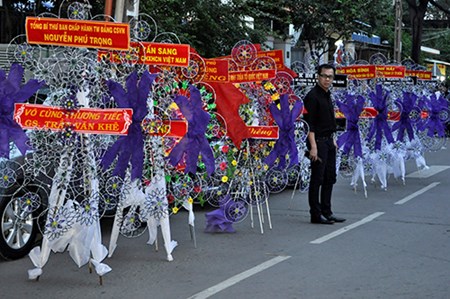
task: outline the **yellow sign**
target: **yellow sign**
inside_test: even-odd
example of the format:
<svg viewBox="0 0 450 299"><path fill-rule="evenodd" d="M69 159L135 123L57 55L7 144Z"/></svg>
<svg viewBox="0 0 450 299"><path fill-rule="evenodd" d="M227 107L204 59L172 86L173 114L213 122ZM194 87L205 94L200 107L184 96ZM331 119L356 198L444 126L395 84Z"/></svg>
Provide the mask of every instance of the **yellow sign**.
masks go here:
<svg viewBox="0 0 450 299"><path fill-rule="evenodd" d="M437 67L439 71L441 76L446 76L446 66L444 64L440 64L436 63L436 67ZM432 72L434 64L427 64L427 70ZM439 75L439 74L435 74L438 75Z"/></svg>

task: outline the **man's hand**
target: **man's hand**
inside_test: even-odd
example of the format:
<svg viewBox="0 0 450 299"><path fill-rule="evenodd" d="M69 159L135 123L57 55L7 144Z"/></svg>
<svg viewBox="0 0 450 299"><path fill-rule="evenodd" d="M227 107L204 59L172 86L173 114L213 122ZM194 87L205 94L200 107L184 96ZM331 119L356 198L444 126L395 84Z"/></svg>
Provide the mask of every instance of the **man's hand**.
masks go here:
<svg viewBox="0 0 450 299"><path fill-rule="evenodd" d="M312 161L317 161L319 159L318 154L317 147L312 147L309 152L309 157L311 160Z"/></svg>

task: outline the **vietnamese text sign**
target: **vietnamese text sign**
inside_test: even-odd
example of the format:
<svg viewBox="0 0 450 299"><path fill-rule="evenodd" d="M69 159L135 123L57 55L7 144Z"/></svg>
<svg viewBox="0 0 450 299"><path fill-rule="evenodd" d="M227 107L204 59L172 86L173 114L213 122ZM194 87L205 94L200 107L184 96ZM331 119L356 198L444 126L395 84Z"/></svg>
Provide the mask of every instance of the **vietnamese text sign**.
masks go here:
<svg viewBox="0 0 450 299"><path fill-rule="evenodd" d="M230 82L234 83L255 82L272 79L273 78L275 78L276 74L276 70L272 70L268 69L269 70L259 70L239 71L235 71L229 72Z"/></svg>
<svg viewBox="0 0 450 299"><path fill-rule="evenodd" d="M65 19L32 17L26 17L26 32L27 42L31 44L39 44L54 45L76 47L82 47L104 49L128 50L130 45L129 24L98 21L92 21Z"/></svg>
<svg viewBox="0 0 450 299"><path fill-rule="evenodd" d="M404 66L391 66L377 65L376 67L377 77L392 78L403 78L405 77L405 73L406 67Z"/></svg>
<svg viewBox="0 0 450 299"><path fill-rule="evenodd" d="M186 44L176 44L160 43L142 42L139 48L142 51L139 53L140 59L139 58L140 63L150 65L161 65L174 66L185 67L189 66L190 46Z"/></svg>
<svg viewBox="0 0 450 299"><path fill-rule="evenodd" d="M340 88L346 88L348 84L347 75L340 74L336 74L332 84L333 84L333 87Z"/></svg>
<svg viewBox="0 0 450 299"><path fill-rule="evenodd" d="M284 62L284 55L283 50L277 49L279 50L262 51L258 51L257 54L258 58L261 57L267 57L271 58L275 61L277 72L285 72L292 76L293 78L297 78L297 73L296 73L285 65Z"/></svg>
<svg viewBox="0 0 450 299"><path fill-rule="evenodd" d="M284 67L283 51L281 50L271 50L269 51L261 51L257 52L257 57L268 57L272 58L275 62L276 64L277 70L282 70Z"/></svg>
<svg viewBox="0 0 450 299"><path fill-rule="evenodd" d="M412 77L414 76L421 80L431 80L432 78L432 72L428 71L410 70L406 70L406 76L410 76Z"/></svg>
<svg viewBox="0 0 450 299"><path fill-rule="evenodd" d="M308 86L315 86L317 81L316 76L316 74L308 73L309 74L304 73L300 73L295 79L294 77L294 85L297 86L303 86L301 87Z"/></svg>
<svg viewBox="0 0 450 299"><path fill-rule="evenodd" d="M130 61L134 63L150 65L157 65L172 66L187 67L189 64L190 50L190 46L185 44L151 43L153 42L131 42L129 51L125 53L124 52L108 51L98 51L98 59L101 60L107 57L109 61L114 63L119 64L123 61Z"/></svg>
<svg viewBox="0 0 450 299"><path fill-rule="evenodd" d="M170 120L172 121L164 120L160 120L144 119L142 123L142 127L147 134L156 136L173 137L182 137L186 134L187 130L187 122L184 120Z"/></svg>
<svg viewBox="0 0 450 299"><path fill-rule="evenodd" d="M360 118L375 118L378 114L378 113L375 108L371 107L364 107L359 117ZM387 119L390 121L399 121L400 119L400 112L398 111L390 111L389 110ZM345 118L345 116L343 112L337 109L336 111L335 109L335 116L337 119L341 119Z"/></svg>
<svg viewBox="0 0 450 299"><path fill-rule="evenodd" d="M23 104L15 103L14 119L23 129L47 129L57 131L64 129L68 125L72 126L75 131L81 133L119 135L127 135L128 129L132 122L132 109L105 109L83 108L69 112L58 107L30 104Z"/></svg>
<svg viewBox="0 0 450 299"><path fill-rule="evenodd" d="M299 73L294 79L294 86L302 87L309 86L315 86L317 82L317 78L316 80L317 75L313 74ZM343 87L343 88L347 87L347 75L337 74L336 74L332 84L333 84L333 87Z"/></svg>
<svg viewBox="0 0 450 299"><path fill-rule="evenodd" d="M279 135L278 137L279 127L277 126L247 126L248 130L250 134L250 138L257 139L278 139Z"/></svg>
<svg viewBox="0 0 450 299"><path fill-rule="evenodd" d="M399 84L413 85L417 84L417 78L415 77L409 77L405 76L404 78L379 78L378 81L379 82L386 86L390 85Z"/></svg>
<svg viewBox="0 0 450 299"><path fill-rule="evenodd" d="M336 73L339 74L344 74L348 75L351 79L370 79L375 78L376 74L376 70L375 65L355 65L353 66L341 67L336 69Z"/></svg>
<svg viewBox="0 0 450 299"><path fill-rule="evenodd" d="M229 81L229 71L228 73L229 64L228 60L224 59L205 59L206 69L205 75L203 79L204 82L214 82L225 83Z"/></svg>
<svg viewBox="0 0 450 299"><path fill-rule="evenodd" d="M147 134L168 137L177 137L181 138L186 134L188 127L186 120L156 121L144 119L142 126ZM278 126L247 126L250 134L250 138L259 139L278 139L278 133L279 129Z"/></svg>

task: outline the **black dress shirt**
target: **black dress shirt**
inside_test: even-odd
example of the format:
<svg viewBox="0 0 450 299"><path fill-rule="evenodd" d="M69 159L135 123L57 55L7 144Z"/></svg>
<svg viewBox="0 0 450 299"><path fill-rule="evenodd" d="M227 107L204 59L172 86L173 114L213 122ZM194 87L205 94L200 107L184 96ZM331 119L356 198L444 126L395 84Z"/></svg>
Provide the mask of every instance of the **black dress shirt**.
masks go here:
<svg viewBox="0 0 450 299"><path fill-rule="evenodd" d="M333 104L331 100L331 92L325 90L317 84L305 97L304 100L304 105L307 112L304 114L304 119L308 124L310 128L310 132L314 132L316 137L328 137L332 135L336 130L336 122Z"/></svg>

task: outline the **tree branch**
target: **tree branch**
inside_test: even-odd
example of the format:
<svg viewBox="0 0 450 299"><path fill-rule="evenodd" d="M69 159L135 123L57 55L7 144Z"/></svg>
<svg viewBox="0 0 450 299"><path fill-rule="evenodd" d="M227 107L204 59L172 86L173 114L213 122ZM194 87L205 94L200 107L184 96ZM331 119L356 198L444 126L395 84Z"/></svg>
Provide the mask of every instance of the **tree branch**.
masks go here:
<svg viewBox="0 0 450 299"><path fill-rule="evenodd" d="M444 7L440 4L433 0L428 1L434 6L440 10L448 15L450 15L450 9Z"/></svg>

